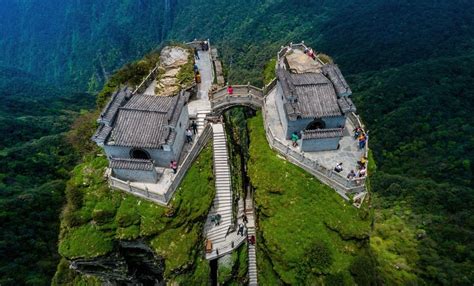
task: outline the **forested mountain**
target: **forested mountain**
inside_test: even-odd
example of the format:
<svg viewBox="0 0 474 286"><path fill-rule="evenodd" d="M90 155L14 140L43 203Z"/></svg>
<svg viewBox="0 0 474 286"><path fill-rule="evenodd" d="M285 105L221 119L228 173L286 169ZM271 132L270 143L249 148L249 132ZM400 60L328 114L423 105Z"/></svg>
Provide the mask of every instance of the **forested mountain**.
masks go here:
<svg viewBox="0 0 474 286"><path fill-rule="evenodd" d="M63 202L65 183L69 172L77 161L78 156L66 141L65 133L82 109L90 109L93 105L93 97L86 93L77 93L42 83L36 76L12 68L0 68L0 126L0 188L1 192L0 203L0 284L9 285L19 282L35 285L46 285L54 273L58 258L56 247L59 224L58 218Z"/></svg>
<svg viewBox="0 0 474 286"><path fill-rule="evenodd" d="M442 1L428 0L338 0L334 1L312 0L237 0L233 1L181 0L147 1L5 0L0 7L0 65L10 67L2 70L0 81L2 100L0 131L10 133L0 139L0 159L9 153L8 164L24 164L48 151L37 151L38 141L29 141L48 135L62 133L71 121L62 110L79 110L71 105L81 104L83 95L73 94L70 89L80 92L99 89L106 77L119 67L167 41L181 41L205 37L219 47L231 83L248 82L262 86L264 65L271 59L282 44L304 40L316 49L332 56L342 69L354 91L354 98L370 130L370 143L378 168L373 178L375 218L371 245L377 257L380 279L387 284L442 284L471 285L473 281L472 167L474 147L472 110L474 69L474 2L465 0ZM6 241L22 239L25 231L7 232L3 230L18 223L10 218L21 215L19 208L12 208L26 194L33 196L47 189L61 189L60 185L40 187L45 182L64 177L72 160L52 160L45 174L57 174L58 170L63 170L60 176L45 176L31 188L24 185L37 169L23 173L11 167L2 170L2 199L10 208L2 208L2 237L1 252L6 251ZM11 257L28 256L13 252L1 261L0 275L25 270L31 258L20 259L15 265L8 263ZM37 272L33 284L44 284L54 270L28 269ZM45 199L56 206L48 221L54 229L59 197ZM23 251L39 249L32 239L32 245L23 245ZM59 141L48 141L38 146L61 146ZM14 278L0 281L1 285L14 280L25 282L28 278ZM68 87L64 89L51 88L51 84ZM34 218L24 218L25 224ZM26 154L16 158L12 154Z"/></svg>

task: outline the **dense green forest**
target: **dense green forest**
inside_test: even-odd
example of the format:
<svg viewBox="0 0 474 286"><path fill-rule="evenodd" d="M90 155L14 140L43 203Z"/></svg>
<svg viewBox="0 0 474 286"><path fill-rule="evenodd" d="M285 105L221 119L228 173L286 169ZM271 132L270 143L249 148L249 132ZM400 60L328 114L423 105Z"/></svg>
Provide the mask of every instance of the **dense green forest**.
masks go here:
<svg viewBox="0 0 474 286"><path fill-rule="evenodd" d="M200 0L141 1L73 1L7 0L0 7L0 65L9 67L0 72L1 97L4 101L0 108L0 132L7 135L0 138L1 182L2 195L1 238L0 284L20 283L46 284L55 270L49 267L56 262L52 229L57 233L57 216L62 200L62 182L77 159L61 137L77 111L89 105L89 98L80 92L99 89L104 81L114 70L168 40L182 41L205 36L218 46L232 83L247 82L262 85L264 66L284 43L304 40L316 49L332 56L342 69L354 91L354 99L371 132L369 141L379 168L373 176L373 201L375 219L371 242L381 277L388 284L442 284L472 285L473 278L472 169L474 140L472 115L474 71L474 5L472 1L348 0L327 1L317 0L214 1ZM25 202L35 208L35 212L28 211ZM31 268L32 260L40 265Z"/></svg>
<svg viewBox="0 0 474 286"><path fill-rule="evenodd" d="M0 107L0 131L2 135L0 139L0 223L1 227L0 242L0 284L5 285L17 284L42 285L48 284L54 272L59 259L57 252L57 241L59 225L58 217L64 201L65 182L69 176L69 172L79 158L66 139L65 133L79 113L81 109L89 109L93 104L93 97L85 93L81 94L55 88L50 85L40 84L34 76L12 69L0 69L0 82L2 103Z"/></svg>

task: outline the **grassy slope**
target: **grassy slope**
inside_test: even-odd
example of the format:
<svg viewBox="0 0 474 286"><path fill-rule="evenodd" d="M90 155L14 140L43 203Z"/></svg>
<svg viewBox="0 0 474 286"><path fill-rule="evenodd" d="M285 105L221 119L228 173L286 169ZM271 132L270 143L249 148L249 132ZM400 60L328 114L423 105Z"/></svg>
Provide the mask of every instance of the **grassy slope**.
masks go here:
<svg viewBox="0 0 474 286"><path fill-rule="evenodd" d="M265 137L261 114L249 121L249 127L251 134L249 172L253 184L256 189L256 205L259 216L260 250L268 254L274 269L283 282L295 284L309 278L299 273L308 250L315 241L322 241L328 248L332 257L332 264L319 272L332 273L347 272L353 258L358 253L359 249L364 247L369 235L369 221L367 211L359 211L347 204L332 190L319 182L303 170L281 159L269 147ZM268 273L260 273L264 283L275 283L265 280ZM269 265L260 265L261 269L267 269Z"/></svg>
<svg viewBox="0 0 474 286"><path fill-rule="evenodd" d="M168 208L160 206L118 191L110 191L103 177L104 168L107 164L105 157L90 157L82 164L76 167L73 178L69 182L67 191L69 202L63 215L62 228L59 247L60 254L64 257L69 259L80 258L93 258L110 253L114 248L115 240L120 239L130 240L138 238L145 238L156 253L165 258L165 278L173 278L174 272L192 266L197 258L201 243L201 233L203 218L207 213L214 195L214 186L212 176L212 151L211 146L207 146L200 155L186 175L179 189L172 200ZM72 199L82 196L81 207L74 210ZM202 273L194 273L199 277L207 279L206 266L200 266ZM176 213L171 217L166 216L171 212ZM57 276L65 275L58 271ZM179 280L187 278L181 276Z"/></svg>

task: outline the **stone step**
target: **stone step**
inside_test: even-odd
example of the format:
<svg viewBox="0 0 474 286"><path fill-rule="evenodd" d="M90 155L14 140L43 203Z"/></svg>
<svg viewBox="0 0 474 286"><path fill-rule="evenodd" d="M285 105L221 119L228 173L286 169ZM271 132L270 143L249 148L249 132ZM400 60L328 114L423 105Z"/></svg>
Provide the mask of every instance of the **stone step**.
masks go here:
<svg viewBox="0 0 474 286"><path fill-rule="evenodd" d="M229 183L216 183L215 186L218 191L220 190L225 191L229 193L232 193L231 186Z"/></svg>

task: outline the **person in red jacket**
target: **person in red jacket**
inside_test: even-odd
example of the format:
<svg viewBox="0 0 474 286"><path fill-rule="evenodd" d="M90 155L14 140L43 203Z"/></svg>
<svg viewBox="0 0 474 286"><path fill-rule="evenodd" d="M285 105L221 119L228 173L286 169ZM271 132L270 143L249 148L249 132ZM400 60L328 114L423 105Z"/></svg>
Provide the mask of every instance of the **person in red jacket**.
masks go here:
<svg viewBox="0 0 474 286"><path fill-rule="evenodd" d="M227 89L227 93L230 95L234 94L233 93L233 88L230 84Z"/></svg>
<svg viewBox="0 0 474 286"><path fill-rule="evenodd" d="M177 162L173 160L174 161L170 161L170 167L173 171L175 175L177 172Z"/></svg>

